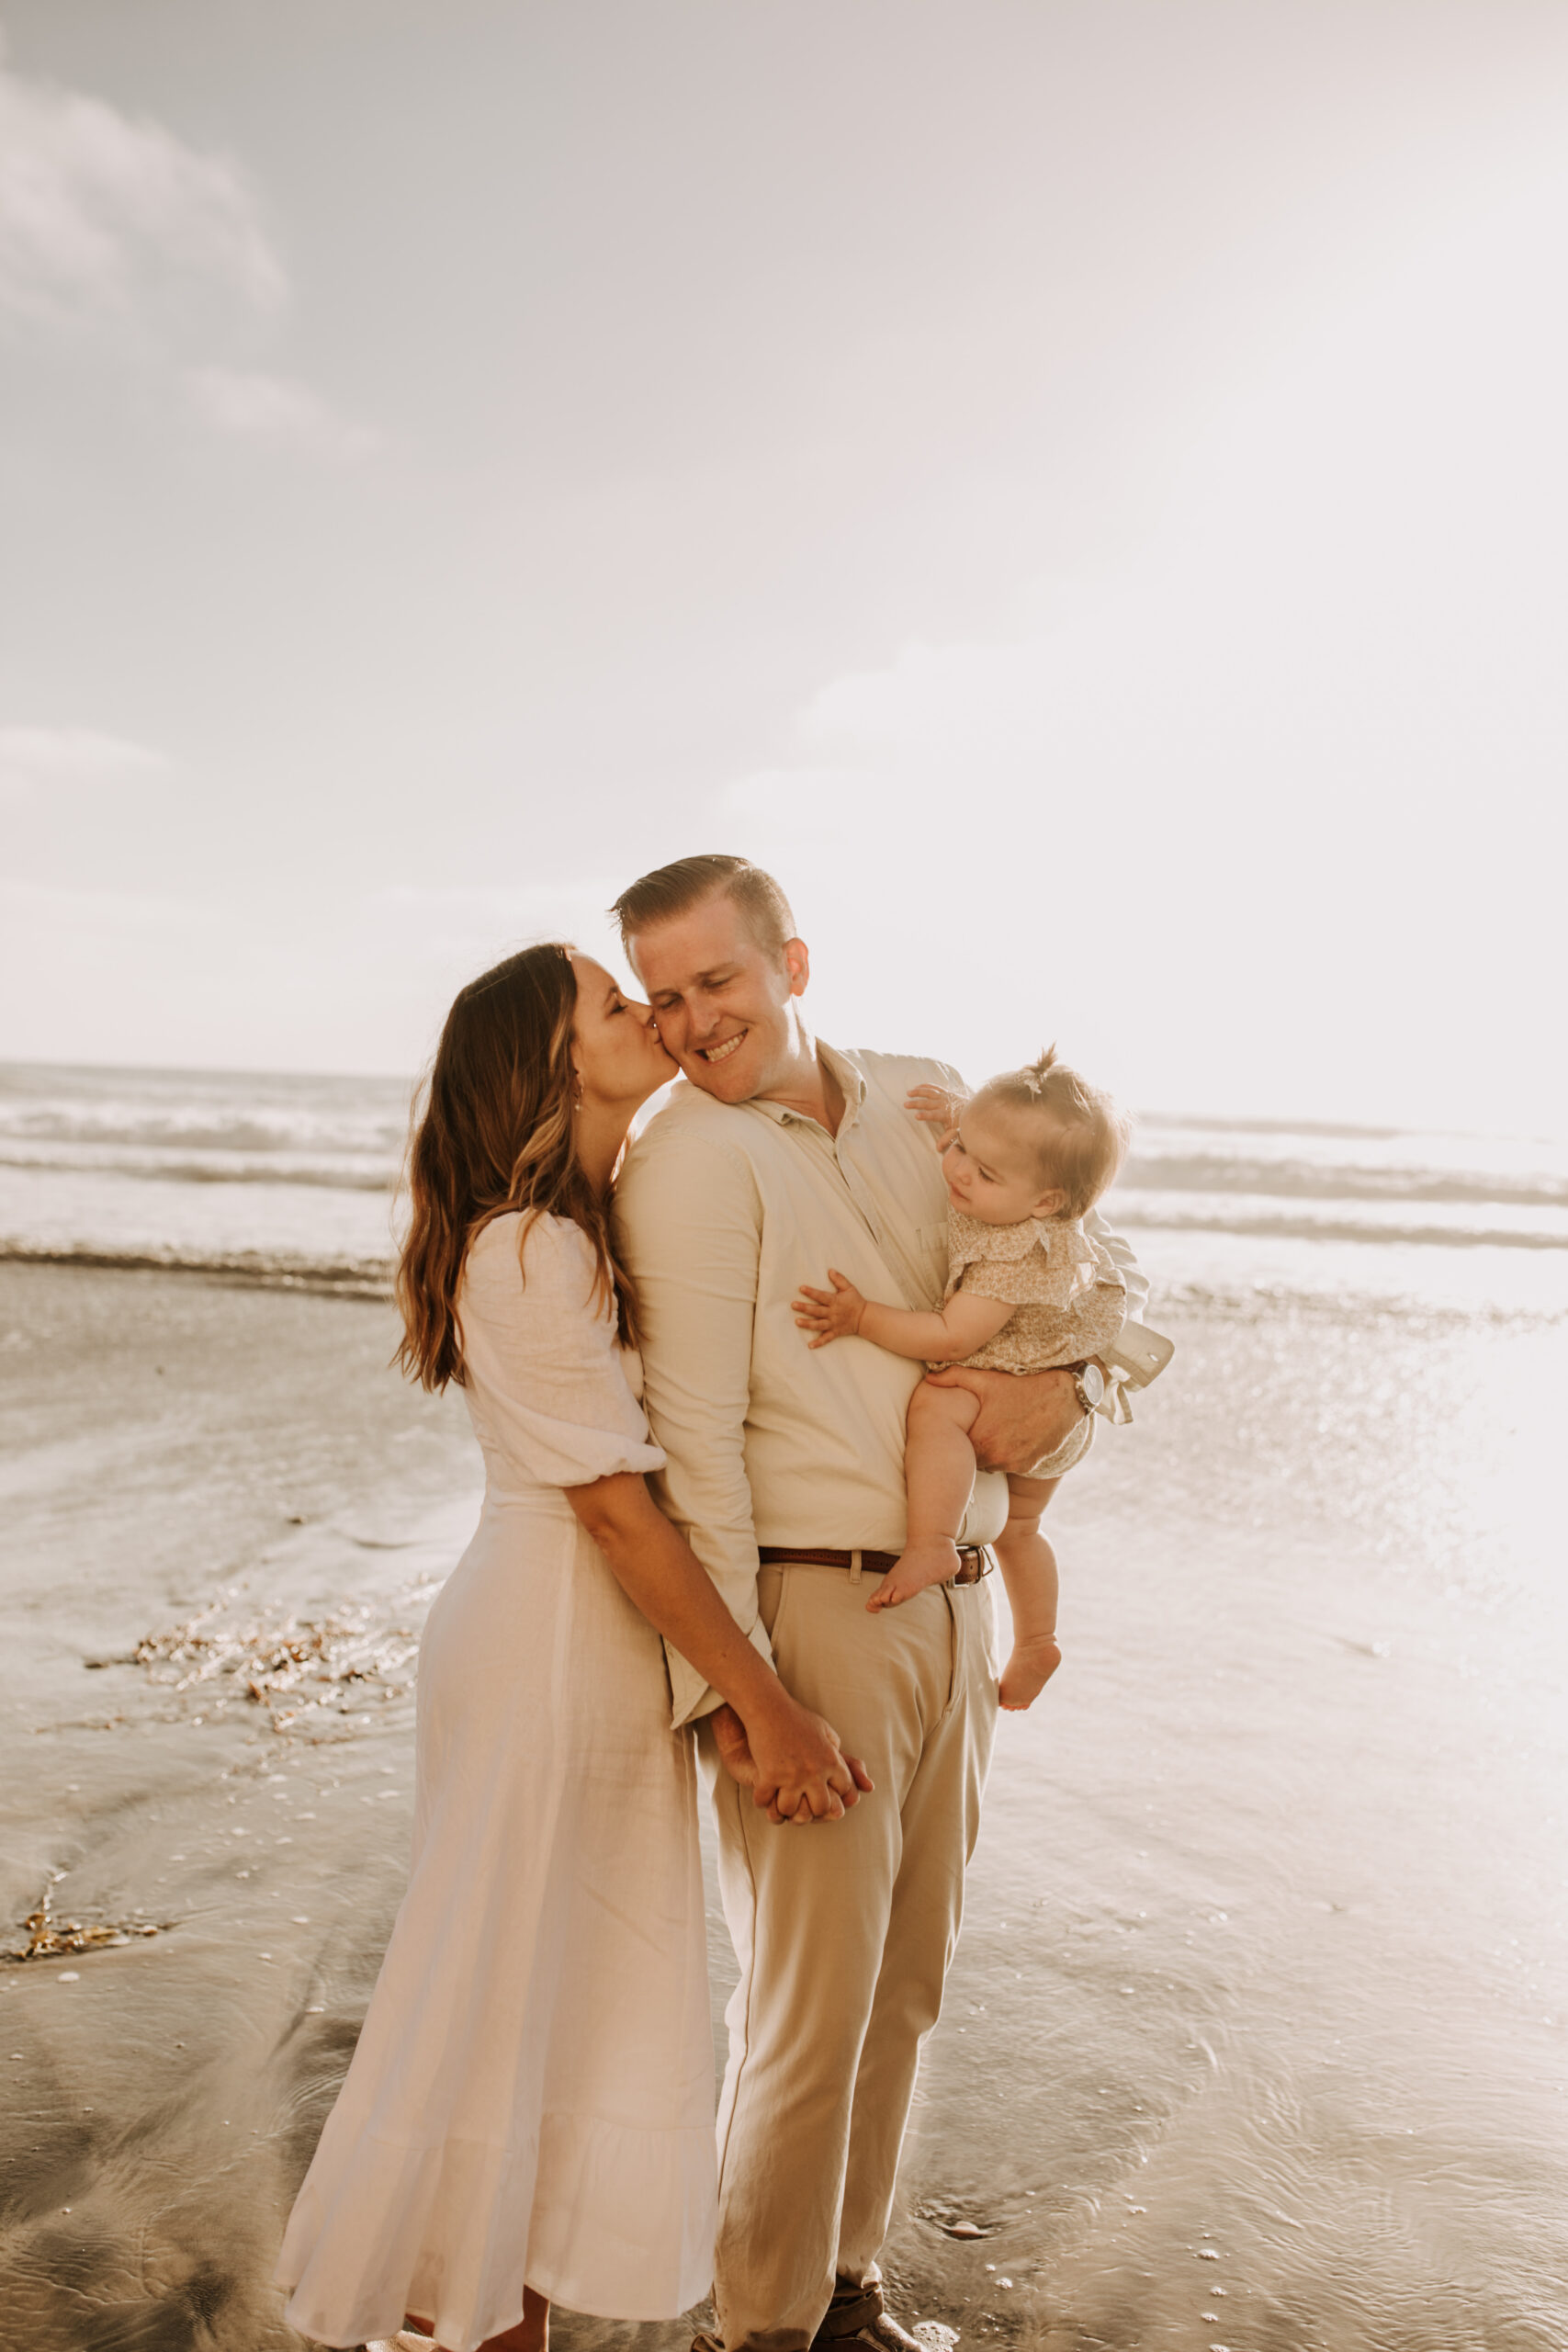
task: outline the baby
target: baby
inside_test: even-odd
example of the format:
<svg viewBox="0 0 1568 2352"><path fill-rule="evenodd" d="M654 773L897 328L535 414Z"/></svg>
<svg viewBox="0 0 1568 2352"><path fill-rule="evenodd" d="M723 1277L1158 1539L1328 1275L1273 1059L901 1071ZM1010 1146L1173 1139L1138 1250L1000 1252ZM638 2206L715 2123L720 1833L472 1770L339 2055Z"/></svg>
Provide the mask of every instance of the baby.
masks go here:
<svg viewBox="0 0 1568 2352"><path fill-rule="evenodd" d="M1057 1366L1075 1371L1085 1417L1063 1443L1022 1476L1010 1476L1007 1527L996 1545L1013 1617L1014 1645L999 1684L1002 1706L1026 1709L1058 1665L1056 1559L1038 1523L1061 1476L1084 1457L1092 1441L1097 1383L1082 1380L1090 1362L1113 1346L1126 1317L1125 1283L1107 1253L1083 1231L1082 1218L1113 1181L1126 1150L1128 1125L1108 1098L1056 1060L1054 1046L1029 1068L993 1079L965 1102L930 1085L914 1088L906 1106L938 1129L949 1198L949 1273L943 1308L927 1314L867 1300L843 1275L829 1268L830 1292L803 1286L794 1311L813 1349L851 1334L936 1370L955 1364L1028 1374ZM956 1541L973 1487L976 1462L968 1433L981 1408L974 1394L922 1382L911 1397L907 1428L908 1537L905 1551L866 1604L873 1611L897 1604L958 1571Z"/></svg>

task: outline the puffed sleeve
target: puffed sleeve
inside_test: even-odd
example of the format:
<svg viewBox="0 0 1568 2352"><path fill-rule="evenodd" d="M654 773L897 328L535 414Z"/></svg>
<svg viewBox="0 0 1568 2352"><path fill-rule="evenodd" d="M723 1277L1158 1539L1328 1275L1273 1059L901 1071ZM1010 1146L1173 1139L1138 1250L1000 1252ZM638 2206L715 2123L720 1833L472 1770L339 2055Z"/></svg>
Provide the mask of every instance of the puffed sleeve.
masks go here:
<svg viewBox="0 0 1568 2352"><path fill-rule="evenodd" d="M1067 1308L1100 1282L1122 1288L1122 1276L1107 1253L1098 1250L1077 1226L1032 1221L1021 1226L992 1229L985 1254L973 1257L964 1267L964 1292L1015 1306L1032 1305Z"/></svg>
<svg viewBox="0 0 1568 2352"><path fill-rule="evenodd" d="M1021 1260L993 1256L974 1258L965 1264L961 1287L964 1295L984 1297L1014 1306L1042 1303L1059 1303L1046 1288L1043 1266L1038 1262L1039 1253L1035 1252L1036 1264L1032 1266Z"/></svg>
<svg viewBox="0 0 1568 2352"><path fill-rule="evenodd" d="M571 1221L542 1215L530 1225L521 1264L517 1246L522 1219L513 1213L485 1226L470 1246L458 1297L458 1313L470 1405L486 1438L533 1484L559 1487L581 1486L616 1473L656 1471L666 1464L626 1379L613 1317L595 1296L595 1258L589 1238Z"/></svg>

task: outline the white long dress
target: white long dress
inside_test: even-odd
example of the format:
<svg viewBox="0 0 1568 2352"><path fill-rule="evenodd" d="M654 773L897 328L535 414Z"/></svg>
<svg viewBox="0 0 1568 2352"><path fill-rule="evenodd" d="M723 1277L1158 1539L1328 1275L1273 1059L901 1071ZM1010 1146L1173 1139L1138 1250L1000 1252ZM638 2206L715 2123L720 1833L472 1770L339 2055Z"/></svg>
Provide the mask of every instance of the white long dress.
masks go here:
<svg viewBox="0 0 1568 2352"><path fill-rule="evenodd" d="M711 2284L715 2175L713 2072L692 1738L672 1733L662 1647L574 1516L563 1487L663 1464L638 1403L641 1365L617 1346L613 1315L593 1306L592 1245L570 1221L537 1219L518 1261L519 1216L492 1221L470 1247L459 1300L469 1408L488 1480L479 1530L432 1609L420 1654L412 1871L351 2066L293 2210L277 2269L292 2325L319 2342L342 2347L393 2333L407 2310L432 2320L447 2352L467 2352L521 2319L524 2282L574 2310L614 2319L671 2317L702 2298Z"/></svg>

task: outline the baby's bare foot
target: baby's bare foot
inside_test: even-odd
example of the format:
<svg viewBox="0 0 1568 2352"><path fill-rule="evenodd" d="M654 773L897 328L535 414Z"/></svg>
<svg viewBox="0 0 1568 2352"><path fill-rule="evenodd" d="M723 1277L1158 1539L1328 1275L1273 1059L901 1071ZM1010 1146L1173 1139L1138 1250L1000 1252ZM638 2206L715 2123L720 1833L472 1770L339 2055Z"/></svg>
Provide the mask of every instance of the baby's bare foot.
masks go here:
<svg viewBox="0 0 1568 2352"><path fill-rule="evenodd" d="M947 1540L910 1543L865 1605L870 1612L898 1604L931 1585L948 1581L959 1571L960 1562L955 1544Z"/></svg>
<svg viewBox="0 0 1568 2352"><path fill-rule="evenodd" d="M1061 1663L1061 1652L1055 1636L1041 1636L1016 1644L1000 1678L999 1699L1001 1707L1011 1712L1026 1710Z"/></svg>

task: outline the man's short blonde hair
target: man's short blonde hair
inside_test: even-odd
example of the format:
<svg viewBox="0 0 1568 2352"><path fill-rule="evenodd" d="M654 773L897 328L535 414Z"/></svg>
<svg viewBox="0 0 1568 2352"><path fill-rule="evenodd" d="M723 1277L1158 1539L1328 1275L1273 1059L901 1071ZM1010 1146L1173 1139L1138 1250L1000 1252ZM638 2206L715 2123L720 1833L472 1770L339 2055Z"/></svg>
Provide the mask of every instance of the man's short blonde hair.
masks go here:
<svg viewBox="0 0 1568 2352"><path fill-rule="evenodd" d="M780 959L787 941L796 936L794 916L782 888L770 874L741 857L714 854L685 857L641 876L623 892L609 910L619 925L623 945L628 949L632 936L682 916L713 896L727 895L739 906L756 942L772 958Z"/></svg>

